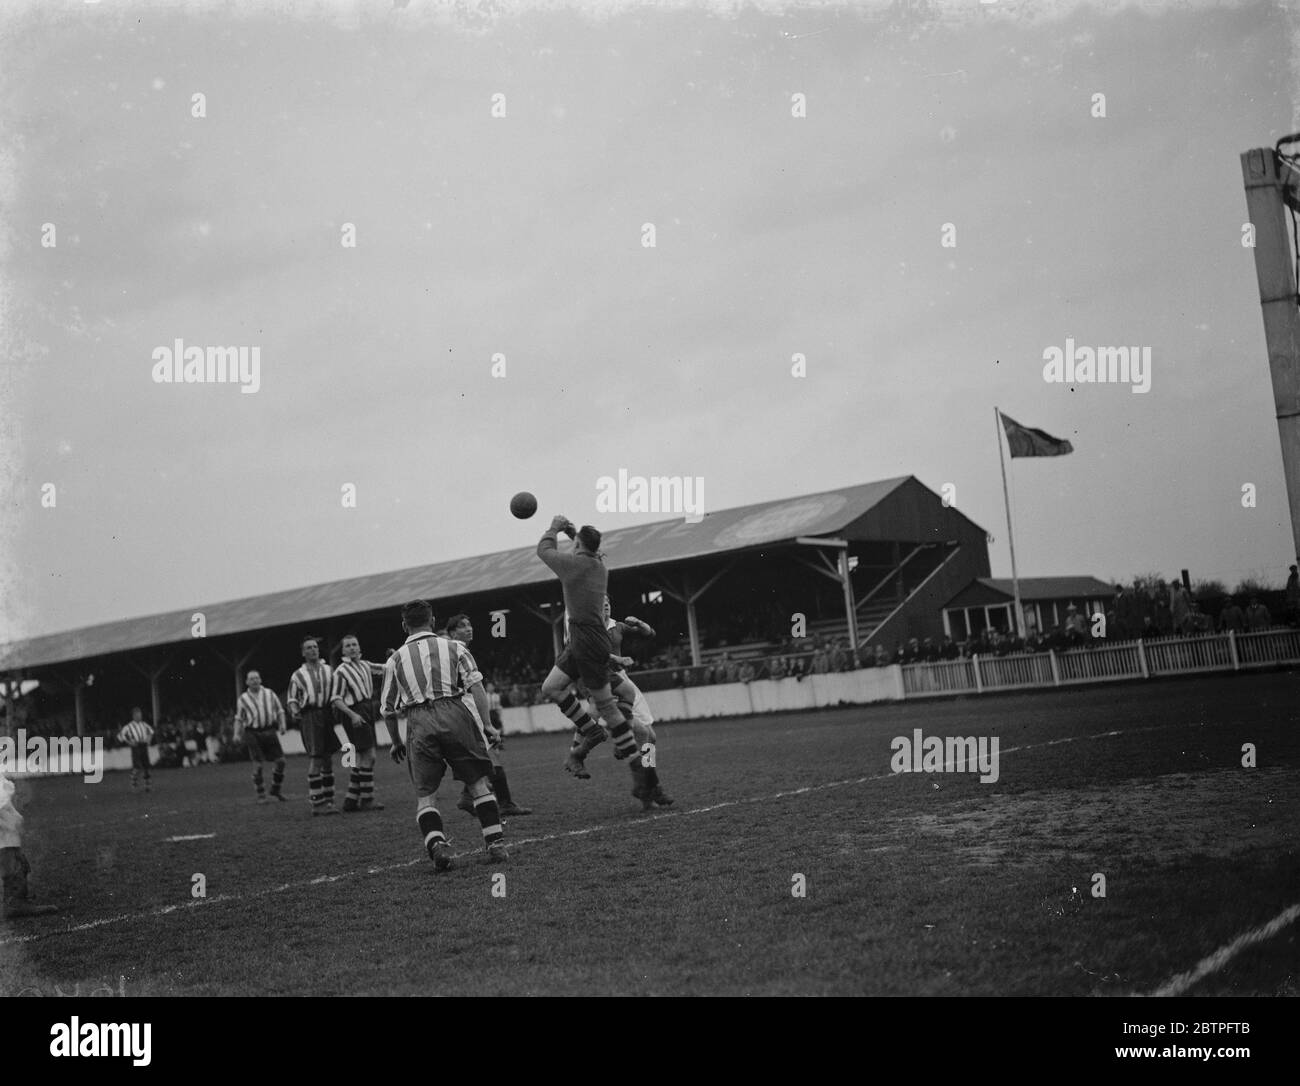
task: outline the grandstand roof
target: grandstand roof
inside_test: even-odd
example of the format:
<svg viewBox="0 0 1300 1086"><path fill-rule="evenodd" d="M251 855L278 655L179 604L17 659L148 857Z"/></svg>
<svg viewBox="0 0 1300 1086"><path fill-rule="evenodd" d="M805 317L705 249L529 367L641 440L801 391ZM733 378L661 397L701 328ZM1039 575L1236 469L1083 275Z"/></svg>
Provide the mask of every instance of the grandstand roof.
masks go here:
<svg viewBox="0 0 1300 1086"><path fill-rule="evenodd" d="M1020 577L1020 594L1022 602L1061 600L1110 599L1114 594L1114 586L1091 576ZM975 578L943 606L947 608L982 605L989 602L1014 600L1014 583L1011 578Z"/></svg>
<svg viewBox="0 0 1300 1086"><path fill-rule="evenodd" d="M512 550L298 588L211 605L197 605L173 612L122 620L0 645L0 668L15 670L190 640L192 613L203 611L207 636L213 637L344 615L357 615L420 597L438 600L484 592L554 583L554 574L537 559L534 545ZM841 533L907 484L938 502L937 497L912 476L900 477L814 494L707 513L701 521L690 523L680 518L606 531L602 546L613 572L792 542L797 537ZM909 539L918 532L923 517L899 517L898 536ZM881 529L879 513L854 534L855 538L874 538Z"/></svg>

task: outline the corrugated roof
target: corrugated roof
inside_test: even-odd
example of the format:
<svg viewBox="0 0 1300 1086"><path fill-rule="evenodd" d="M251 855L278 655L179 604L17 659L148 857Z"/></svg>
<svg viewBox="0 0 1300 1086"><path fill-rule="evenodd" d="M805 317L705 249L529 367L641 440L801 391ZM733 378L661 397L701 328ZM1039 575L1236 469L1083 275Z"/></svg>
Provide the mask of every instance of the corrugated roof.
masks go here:
<svg viewBox="0 0 1300 1086"><path fill-rule="evenodd" d="M534 546L309 586L162 614L127 619L0 645L0 669L31 667L188 640L194 611L205 614L207 636L211 637L371 611L421 597L437 600L494 590L528 587L554 581L553 573L537 559ZM708 513L700 522L689 523L680 518L606 531L602 545L611 571L646 567L790 541L798 536L831 534L847 527L912 477L904 476L857 486ZM545 525L538 521L539 536Z"/></svg>
<svg viewBox="0 0 1300 1086"><path fill-rule="evenodd" d="M1114 586L1091 576L1062 576L1058 577L1039 577L1019 578L1021 600L1046 600L1074 598L1111 598L1115 592ZM1013 581L1009 578L977 578L979 583L1012 599L1014 595Z"/></svg>

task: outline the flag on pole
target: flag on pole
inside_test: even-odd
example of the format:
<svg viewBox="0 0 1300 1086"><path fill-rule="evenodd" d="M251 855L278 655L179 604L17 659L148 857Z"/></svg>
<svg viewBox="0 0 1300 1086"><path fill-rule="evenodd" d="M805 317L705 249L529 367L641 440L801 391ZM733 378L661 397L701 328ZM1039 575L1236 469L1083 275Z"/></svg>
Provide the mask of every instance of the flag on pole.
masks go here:
<svg viewBox="0 0 1300 1086"><path fill-rule="evenodd" d="M1023 457L1057 456L1072 453L1074 449L1069 441L1056 438L1041 430L1023 426L1003 413L999 412L1006 435L1009 453L1012 458Z"/></svg>

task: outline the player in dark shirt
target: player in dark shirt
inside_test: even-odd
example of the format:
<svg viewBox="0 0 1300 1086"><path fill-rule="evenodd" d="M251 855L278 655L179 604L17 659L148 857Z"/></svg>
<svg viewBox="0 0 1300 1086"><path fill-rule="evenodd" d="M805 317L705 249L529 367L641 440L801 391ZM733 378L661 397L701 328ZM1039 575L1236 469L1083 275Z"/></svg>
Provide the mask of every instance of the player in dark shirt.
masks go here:
<svg viewBox="0 0 1300 1086"><path fill-rule="evenodd" d="M577 530L564 516L556 516L538 544L538 557L560 578L568 621L569 640L541 689L579 729L583 741L569 753L564 769L580 779L589 776L584 767L585 756L606 737L603 730L582 707L574 691L575 683L584 683L615 747L614 757L621 760L635 755L639 749L629 722L610 689L609 666L612 647L603 616L608 573L599 550L602 534L589 524ZM575 538L572 551L560 551L557 540L560 530Z"/></svg>

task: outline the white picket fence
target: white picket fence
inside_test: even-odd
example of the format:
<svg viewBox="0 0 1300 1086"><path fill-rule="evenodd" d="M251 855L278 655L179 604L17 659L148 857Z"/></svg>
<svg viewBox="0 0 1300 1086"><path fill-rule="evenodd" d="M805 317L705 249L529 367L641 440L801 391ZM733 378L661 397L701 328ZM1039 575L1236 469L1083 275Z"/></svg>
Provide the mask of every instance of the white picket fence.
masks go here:
<svg viewBox="0 0 1300 1086"><path fill-rule="evenodd" d="M906 665L902 668L904 697L977 693L1145 678L1166 675L1232 671L1300 663L1300 629L1277 628L1262 631L1115 643L1059 652L1010 654L1006 656L974 656L968 659Z"/></svg>

